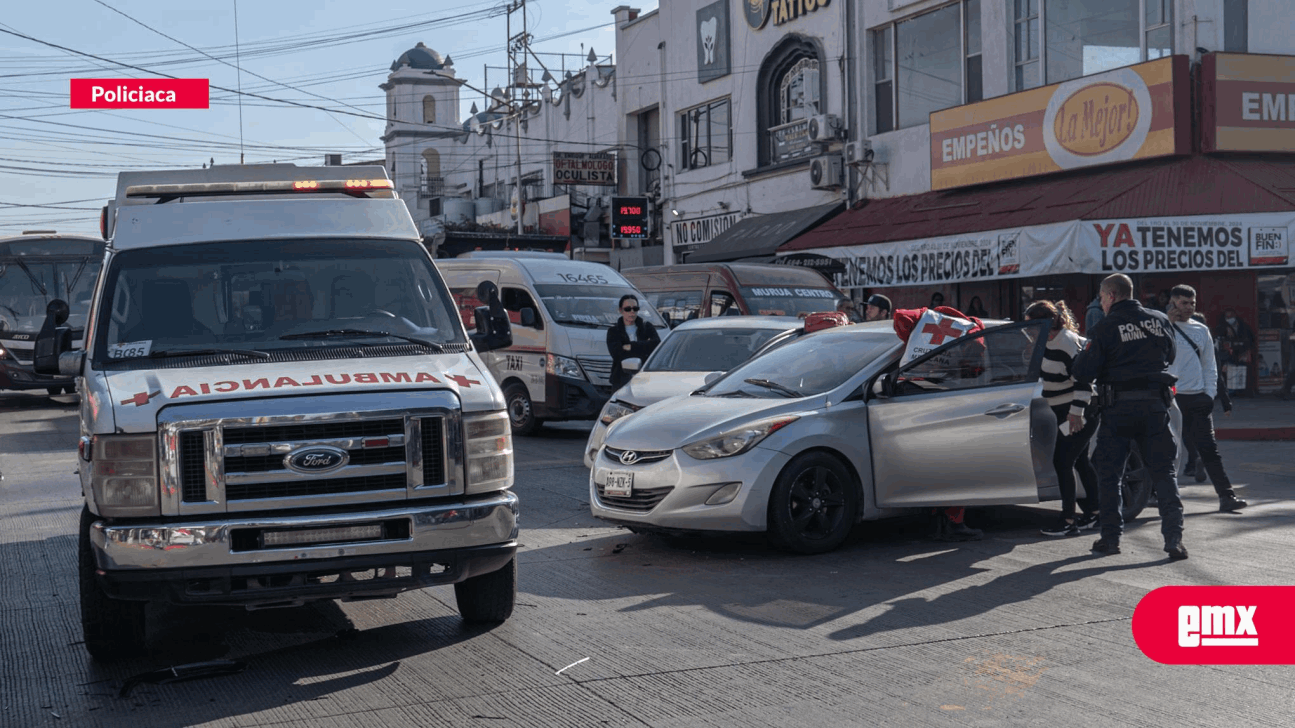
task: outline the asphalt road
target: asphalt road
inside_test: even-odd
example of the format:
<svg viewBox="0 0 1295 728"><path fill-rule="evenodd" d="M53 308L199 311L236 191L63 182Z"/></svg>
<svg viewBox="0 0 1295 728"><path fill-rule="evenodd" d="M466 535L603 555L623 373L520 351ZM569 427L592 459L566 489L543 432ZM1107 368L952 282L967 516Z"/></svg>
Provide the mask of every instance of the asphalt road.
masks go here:
<svg viewBox="0 0 1295 728"><path fill-rule="evenodd" d="M464 628L448 587L409 593L392 600L262 611L158 609L150 615L150 655L107 667L92 663L81 645L74 566L78 512L75 407L30 394L0 395L0 726L353 726L643 726L1030 725L1288 725L1293 702L1292 668L1277 666L1163 666L1141 656L1130 635L1131 614L1140 597L1160 585L1295 584L1295 511L1287 497L1295 483L1295 443L1222 443L1225 461L1252 508L1243 515L1220 515L1210 486L1186 486L1188 562L1165 561L1154 513L1130 527L1122 556L1090 557L1090 536L1057 540L1037 535L1052 507L976 510L968 517L988 534L982 542L952 545L927 542L925 524L909 520L859 526L844 549L821 557L796 557L770 550L756 538L666 538L641 536L596 522L588 514L587 475L579 460L588 426L563 425L517 441L517 486L523 508L519 604L511 621L489 630ZM247 661L243 674L165 685L139 685L125 699L116 696L128 677L156 668L217 657Z"/></svg>

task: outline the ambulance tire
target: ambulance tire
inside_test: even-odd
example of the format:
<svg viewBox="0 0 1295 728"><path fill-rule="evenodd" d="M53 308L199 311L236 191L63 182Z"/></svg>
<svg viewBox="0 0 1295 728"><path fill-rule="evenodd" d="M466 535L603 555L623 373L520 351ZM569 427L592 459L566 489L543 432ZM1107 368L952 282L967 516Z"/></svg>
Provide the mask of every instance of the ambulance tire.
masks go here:
<svg viewBox="0 0 1295 728"><path fill-rule="evenodd" d="M802 554L818 554L836 549L846 540L856 520L860 504L860 490L848 469L836 456L823 452L808 452L793 458L779 475L771 492L768 508L768 536L775 547Z"/></svg>
<svg viewBox="0 0 1295 728"><path fill-rule="evenodd" d="M144 650L146 603L110 599L100 587L95 578L96 567L89 535L90 526L95 519L87 508L83 508L80 521L78 564L81 618L85 645L92 658L100 662L109 662L139 655Z"/></svg>
<svg viewBox="0 0 1295 728"><path fill-rule="evenodd" d="M461 616L467 623L500 623L506 621L511 615L514 609L517 589L517 566L515 557L497 571L476 576L455 584L456 603Z"/></svg>
<svg viewBox="0 0 1295 728"><path fill-rule="evenodd" d="M541 426L542 422L535 415L533 406L527 390L524 384L515 381L506 385L503 389L506 409L508 413L513 435L530 436Z"/></svg>

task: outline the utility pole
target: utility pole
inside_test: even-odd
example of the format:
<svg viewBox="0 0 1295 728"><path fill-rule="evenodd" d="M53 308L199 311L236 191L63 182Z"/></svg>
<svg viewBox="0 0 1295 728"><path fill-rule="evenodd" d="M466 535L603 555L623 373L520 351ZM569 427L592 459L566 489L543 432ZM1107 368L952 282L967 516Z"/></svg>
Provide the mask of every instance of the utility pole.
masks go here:
<svg viewBox="0 0 1295 728"><path fill-rule="evenodd" d="M526 110L524 101L520 99L517 90L524 80L519 77L525 72L526 55L529 48L529 35L527 31L526 0L514 0L508 4L507 19L509 74L508 94L510 106L514 113L514 131L516 158L517 232L520 236L524 231L525 197L522 179L521 144L521 123ZM511 31L512 17L515 12L521 12L521 32L515 36Z"/></svg>

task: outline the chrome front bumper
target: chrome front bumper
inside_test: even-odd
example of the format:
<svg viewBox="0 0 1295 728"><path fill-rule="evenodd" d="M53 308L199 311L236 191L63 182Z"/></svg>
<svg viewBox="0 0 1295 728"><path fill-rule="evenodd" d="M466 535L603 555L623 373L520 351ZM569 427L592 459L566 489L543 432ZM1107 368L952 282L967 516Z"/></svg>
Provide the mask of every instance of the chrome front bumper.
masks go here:
<svg viewBox="0 0 1295 728"><path fill-rule="evenodd" d="M441 504L303 516L265 516L253 518L204 519L181 523L108 525L101 521L92 524L90 534L98 567L105 571L222 567L367 557L429 551L446 551L512 543L518 535L518 497L509 490L488 495ZM409 538L391 540L235 551L234 532L339 527L347 524L410 519Z"/></svg>

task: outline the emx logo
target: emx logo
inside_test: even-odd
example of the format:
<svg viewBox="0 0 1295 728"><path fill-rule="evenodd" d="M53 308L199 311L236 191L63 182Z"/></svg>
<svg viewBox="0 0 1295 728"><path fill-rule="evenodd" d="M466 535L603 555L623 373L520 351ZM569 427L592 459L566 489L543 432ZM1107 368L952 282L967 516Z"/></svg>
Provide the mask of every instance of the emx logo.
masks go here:
<svg viewBox="0 0 1295 728"><path fill-rule="evenodd" d="M1295 603L1295 587L1164 587L1147 594L1136 607L1132 622L1133 635L1140 649L1151 659L1166 664L1295 664L1295 624L1277 615L1289 614Z"/></svg>

